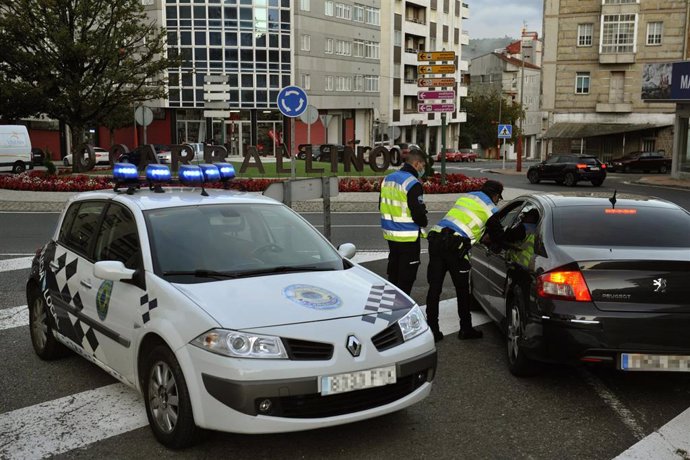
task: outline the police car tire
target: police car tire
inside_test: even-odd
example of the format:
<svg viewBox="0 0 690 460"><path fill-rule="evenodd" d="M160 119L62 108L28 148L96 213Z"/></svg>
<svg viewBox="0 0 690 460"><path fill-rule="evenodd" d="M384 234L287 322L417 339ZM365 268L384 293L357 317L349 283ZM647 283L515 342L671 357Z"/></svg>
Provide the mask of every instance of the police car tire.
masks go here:
<svg viewBox="0 0 690 460"><path fill-rule="evenodd" d="M29 306L29 321L31 341L36 354L43 360L53 360L58 359L67 355L69 351L65 346L58 342L53 333L53 328L46 303L38 289L34 288L30 291Z"/></svg>
<svg viewBox="0 0 690 460"><path fill-rule="evenodd" d="M537 363L526 356L519 340L524 331L526 314L525 297L523 292L519 285L515 285L512 290L512 294L508 299L506 311L506 319L507 335L506 337L508 364L509 371L514 375L520 377L526 377L534 375L538 370ZM515 319L517 322L517 330L513 329L512 334L510 329L513 325ZM514 338L514 333L518 333L518 337Z"/></svg>
<svg viewBox="0 0 690 460"><path fill-rule="evenodd" d="M158 345L145 357L144 378L142 386L148 420L154 435L160 443L171 449L182 449L192 445L197 441L199 429L195 425L189 393L183 373L179 364L172 351L166 345ZM151 404L151 381L155 367L161 364L165 365L170 371L174 380L178 401L177 419L174 426L170 432L166 432L159 424L154 415Z"/></svg>

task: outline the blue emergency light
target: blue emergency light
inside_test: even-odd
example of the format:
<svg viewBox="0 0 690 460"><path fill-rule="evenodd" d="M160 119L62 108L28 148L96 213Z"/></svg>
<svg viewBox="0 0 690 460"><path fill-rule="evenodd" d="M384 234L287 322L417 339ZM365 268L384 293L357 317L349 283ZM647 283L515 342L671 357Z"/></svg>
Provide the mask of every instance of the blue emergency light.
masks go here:
<svg viewBox="0 0 690 460"><path fill-rule="evenodd" d="M169 168L167 166L159 164L149 164L146 169L146 178L149 184L149 189L154 191L156 193L162 193L164 192L161 186L161 182L165 182L170 181L171 177L171 173Z"/></svg>
<svg viewBox="0 0 690 460"><path fill-rule="evenodd" d="M220 175L220 180L223 182L233 179L235 176L235 170L233 165L228 163L215 163L215 166L219 169Z"/></svg>
<svg viewBox="0 0 690 460"><path fill-rule="evenodd" d="M127 194L133 194L136 188L139 188L139 178L137 166L129 163L116 163L113 168L113 177L115 184L114 191L119 193L119 187L123 185L127 185Z"/></svg>
<svg viewBox="0 0 690 460"><path fill-rule="evenodd" d="M219 169L216 165L212 164L201 164L199 166L203 174L204 182L206 183L219 181L221 177Z"/></svg>
<svg viewBox="0 0 690 460"><path fill-rule="evenodd" d="M203 173L200 167L196 165L180 165L178 173L178 177L181 183L185 185L199 183L203 183L204 179Z"/></svg>
<svg viewBox="0 0 690 460"><path fill-rule="evenodd" d="M113 177L115 182L123 183L128 182L134 182L139 180L138 171L136 166L132 164L128 163L116 163L113 168Z"/></svg>

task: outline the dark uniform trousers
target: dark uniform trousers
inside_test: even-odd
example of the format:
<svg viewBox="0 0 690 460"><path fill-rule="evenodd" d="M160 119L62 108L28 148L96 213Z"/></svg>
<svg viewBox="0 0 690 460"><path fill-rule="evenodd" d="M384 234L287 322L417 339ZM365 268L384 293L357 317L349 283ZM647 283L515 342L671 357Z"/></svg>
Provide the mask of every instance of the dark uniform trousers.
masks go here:
<svg viewBox="0 0 690 460"><path fill-rule="evenodd" d="M471 267L470 263L464 256L467 251L463 249L462 240L459 236L444 231L443 233L435 232L430 232L428 238L429 246L429 263L427 271L427 279L429 286L426 302L427 321L432 330L439 331L439 301L446 272L450 272L451 278L456 290L458 315L460 319L460 326L462 330L472 329L470 306L469 272Z"/></svg>
<svg viewBox="0 0 690 460"><path fill-rule="evenodd" d="M419 237L415 242L398 242L388 241L389 249L388 265L387 268L388 280L408 295L410 294L415 280L420 263L420 254L421 248Z"/></svg>

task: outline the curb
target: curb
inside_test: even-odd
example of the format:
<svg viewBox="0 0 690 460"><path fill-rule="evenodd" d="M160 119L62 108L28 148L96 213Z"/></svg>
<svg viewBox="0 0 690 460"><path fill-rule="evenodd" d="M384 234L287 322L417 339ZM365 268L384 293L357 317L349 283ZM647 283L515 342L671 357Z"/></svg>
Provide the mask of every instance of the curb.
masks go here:
<svg viewBox="0 0 690 460"><path fill-rule="evenodd" d="M688 180L664 178L660 180L656 180L656 178L648 179L650 178L642 178L635 181L631 181L630 183L639 185L659 187L664 187L677 189L682 190L690 190L690 183Z"/></svg>

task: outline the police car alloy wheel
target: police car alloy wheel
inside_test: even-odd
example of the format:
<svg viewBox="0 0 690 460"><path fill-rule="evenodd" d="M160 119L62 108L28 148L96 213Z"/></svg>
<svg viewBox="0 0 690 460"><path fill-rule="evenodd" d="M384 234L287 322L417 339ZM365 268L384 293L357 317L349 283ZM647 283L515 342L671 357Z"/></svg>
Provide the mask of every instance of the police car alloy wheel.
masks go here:
<svg viewBox="0 0 690 460"><path fill-rule="evenodd" d="M33 288L31 295L31 300L29 306L29 316L31 340L34 349L36 353L41 359L48 360L56 359L65 355L67 351L64 346L57 342L53 334L53 330L50 324L46 304L37 288Z"/></svg>
<svg viewBox="0 0 690 460"><path fill-rule="evenodd" d="M535 362L526 357L521 342L523 335L523 331L525 308L524 295L522 289L518 286L514 286L512 293L508 301L508 309L506 317L507 321L507 340L508 366L511 373L517 376L530 376L536 371Z"/></svg>
<svg viewBox="0 0 690 460"><path fill-rule="evenodd" d="M164 345L159 345L150 354L146 360L144 375L147 381L142 382L148 419L153 432L157 439L163 444L171 448L183 448L193 444L197 430L194 421L187 386L179 364L170 349Z"/></svg>

